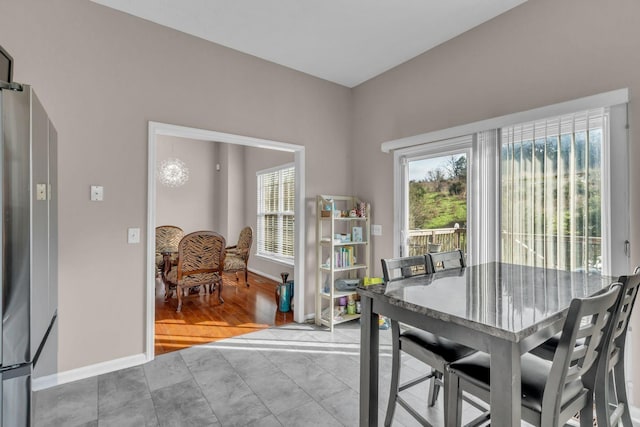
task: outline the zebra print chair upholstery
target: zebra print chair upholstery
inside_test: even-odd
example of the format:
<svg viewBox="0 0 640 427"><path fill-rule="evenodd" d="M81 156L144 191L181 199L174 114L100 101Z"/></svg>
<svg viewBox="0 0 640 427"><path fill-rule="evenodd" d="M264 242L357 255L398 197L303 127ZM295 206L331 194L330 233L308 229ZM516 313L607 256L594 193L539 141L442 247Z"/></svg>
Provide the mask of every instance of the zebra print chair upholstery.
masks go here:
<svg viewBox="0 0 640 427"><path fill-rule="evenodd" d="M249 286L248 279L248 261L252 243L253 230L249 225L241 230L238 241L236 245L226 247L226 254L224 266L224 272L235 272L236 276L236 281L238 281L238 272L243 270L246 286Z"/></svg>
<svg viewBox="0 0 640 427"><path fill-rule="evenodd" d="M225 256L225 238L214 231L199 231L188 234L181 239L178 248L178 262L176 268L172 268L166 275L165 284L165 301L168 300L171 290L175 288L178 298L177 312L181 311L184 290L204 286L205 293L212 293L217 286L218 294L218 299L220 303L224 302L221 296L222 284L222 274Z"/></svg>
<svg viewBox="0 0 640 427"><path fill-rule="evenodd" d="M178 245L184 234L183 230L179 227L170 225L156 226L155 233L155 254L156 274L162 273L165 267L164 262L165 264L164 254L169 253L169 262L173 265L177 265L178 251Z"/></svg>

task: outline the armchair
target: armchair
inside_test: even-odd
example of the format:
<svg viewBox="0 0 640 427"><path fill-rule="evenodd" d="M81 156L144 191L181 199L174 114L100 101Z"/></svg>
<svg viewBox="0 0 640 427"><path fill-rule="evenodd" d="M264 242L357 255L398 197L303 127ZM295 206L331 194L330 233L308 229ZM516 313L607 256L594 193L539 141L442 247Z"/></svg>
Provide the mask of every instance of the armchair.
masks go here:
<svg viewBox="0 0 640 427"><path fill-rule="evenodd" d="M218 299L221 304L225 301L221 298L222 282L222 270L224 265L225 251L225 239L218 233L211 231L199 231L185 235L179 243L177 268L173 268L166 274L165 283L165 301L167 301L172 289L176 290L178 301L177 313L181 311L184 290L204 286L205 292L212 293L217 284L218 291Z"/></svg>
<svg viewBox="0 0 640 427"><path fill-rule="evenodd" d="M235 272L236 276L236 281L238 281L238 271L244 271L245 282L246 286L249 286L248 279L248 263L249 255L252 243L252 237L253 231L251 227L247 226L241 230L237 244L226 248L226 255L224 265L224 272Z"/></svg>
<svg viewBox="0 0 640 427"><path fill-rule="evenodd" d="M170 253L169 258L171 265L176 265L178 257L178 246L180 241L184 235L183 230L176 226L166 225L156 227L155 232L155 254L156 274L158 275L164 272L164 253Z"/></svg>

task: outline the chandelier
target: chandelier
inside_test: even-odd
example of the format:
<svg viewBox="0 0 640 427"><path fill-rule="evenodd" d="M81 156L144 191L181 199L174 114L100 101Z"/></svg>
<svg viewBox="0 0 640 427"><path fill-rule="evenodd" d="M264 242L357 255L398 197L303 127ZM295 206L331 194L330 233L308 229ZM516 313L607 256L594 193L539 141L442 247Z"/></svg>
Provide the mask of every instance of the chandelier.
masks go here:
<svg viewBox="0 0 640 427"><path fill-rule="evenodd" d="M189 180L189 170L184 162L176 158L169 158L162 161L158 169L158 180L164 185L170 187L178 187L183 185Z"/></svg>

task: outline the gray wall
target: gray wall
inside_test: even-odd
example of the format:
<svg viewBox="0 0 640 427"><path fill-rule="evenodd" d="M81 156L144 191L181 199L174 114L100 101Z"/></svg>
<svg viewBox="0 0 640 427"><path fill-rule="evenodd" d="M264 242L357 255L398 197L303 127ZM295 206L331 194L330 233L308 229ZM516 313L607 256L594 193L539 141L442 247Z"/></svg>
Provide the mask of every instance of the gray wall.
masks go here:
<svg viewBox="0 0 640 427"><path fill-rule="evenodd" d="M640 99L640 24L640 2L633 0L606 2L599 0L530 0L522 5L414 59L353 89L354 111L353 151L360 154L361 161L356 162L353 176L355 193L373 203L373 222L383 224L383 236L374 238L374 260L393 255L393 201L393 155L381 153L380 146L382 142L468 123L626 87L630 88L630 162L640 161L640 150L636 142L640 139L640 129L633 126L640 122L640 110L636 107ZM640 263L640 227L637 220L640 212L640 199L635 187L640 181L640 170L631 166L631 265ZM634 338L634 355L640 354L640 335ZM634 325L638 323L640 310L635 310ZM636 374L635 383L640 385L640 375ZM381 266L375 265L379 274Z"/></svg>
<svg viewBox="0 0 640 427"><path fill-rule="evenodd" d="M32 83L59 133L60 225L59 370L66 371L144 352L145 337L146 249L144 244L126 244L127 227L141 227L143 243L149 231L146 227L147 197L147 144L149 120L305 145L307 157L315 160L307 164L306 186L308 194L330 191L347 192L350 172L347 166L346 151L350 138L351 91L345 88L83 0L0 0L0 44L15 57L15 81ZM105 202L89 202L90 184L105 186ZM313 269L308 272L307 305L313 307ZM309 216L304 239L313 239L313 219ZM336 165L333 175L326 177L323 166L331 162Z"/></svg>

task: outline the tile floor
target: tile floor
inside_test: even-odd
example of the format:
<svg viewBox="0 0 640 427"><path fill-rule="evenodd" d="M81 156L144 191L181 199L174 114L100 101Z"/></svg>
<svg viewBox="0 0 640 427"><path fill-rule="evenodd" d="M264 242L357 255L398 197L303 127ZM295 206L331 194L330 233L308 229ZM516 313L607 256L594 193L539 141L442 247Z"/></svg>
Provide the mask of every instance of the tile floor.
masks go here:
<svg viewBox="0 0 640 427"><path fill-rule="evenodd" d="M36 427L114 426L120 427L131 426L356 426L358 422L359 357L360 328L356 321L337 326L333 333L310 324L292 324L268 329L159 356L150 363L36 392L34 396ZM383 424L390 378L390 330L381 331L379 425ZM421 410L434 425L442 425L441 396L435 408L426 409L426 384L421 390L418 386L403 393L406 399ZM416 376L426 367L407 356L403 361L402 375ZM393 425L409 427L418 423L398 405ZM473 418L477 413L465 409L464 418Z"/></svg>

